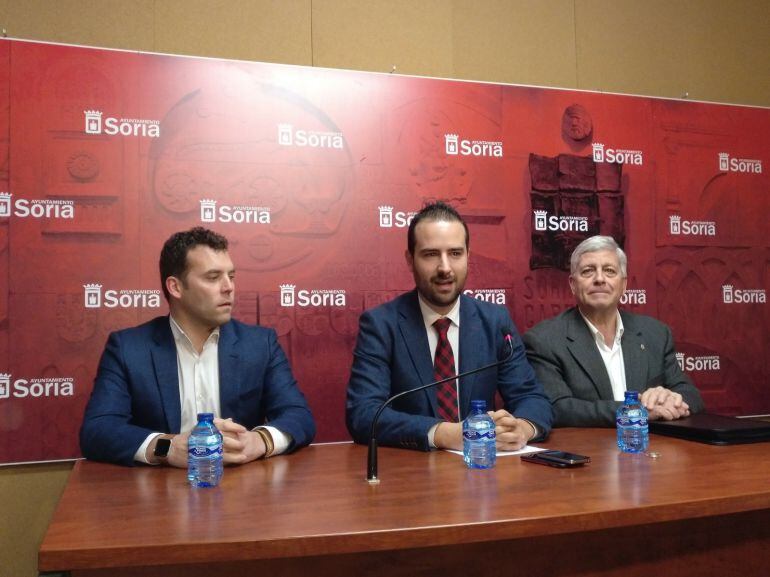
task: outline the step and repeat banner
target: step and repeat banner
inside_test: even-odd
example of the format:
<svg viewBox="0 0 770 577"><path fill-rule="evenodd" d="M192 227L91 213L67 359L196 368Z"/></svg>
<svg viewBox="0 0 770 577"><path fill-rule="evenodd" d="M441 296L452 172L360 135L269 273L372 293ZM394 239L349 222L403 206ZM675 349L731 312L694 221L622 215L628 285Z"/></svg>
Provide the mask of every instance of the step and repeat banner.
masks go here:
<svg viewBox="0 0 770 577"><path fill-rule="evenodd" d="M769 279L770 109L583 92L104 50L2 39L0 53L0 463L78 458L77 432L107 334L168 313L156 269L160 247L171 233L202 224L228 236L237 270L236 318L275 328L318 423L317 441L345 441L344 397L360 313L414 287L404 257L409 219L427 200L444 199L455 205L471 227L470 268L466 294L507 307L521 332L573 305L567 278L569 253L580 240L597 233L614 235L629 254L629 281L622 305L633 311L658 317L673 327L680 364L699 386L710 411L741 415L770 413L767 292Z"/></svg>

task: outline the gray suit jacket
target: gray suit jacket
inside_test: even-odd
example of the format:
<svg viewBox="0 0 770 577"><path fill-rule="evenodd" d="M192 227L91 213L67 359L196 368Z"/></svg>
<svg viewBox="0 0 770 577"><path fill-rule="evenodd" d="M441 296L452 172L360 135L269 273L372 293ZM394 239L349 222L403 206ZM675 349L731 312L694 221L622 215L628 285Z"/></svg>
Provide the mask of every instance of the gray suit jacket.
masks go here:
<svg viewBox="0 0 770 577"><path fill-rule="evenodd" d="M555 317L541 322L526 333L523 338L529 360L552 402L554 410L554 426L614 426L616 410L622 403L614 401L609 376L591 333L577 308L573 307ZM673 339L669 327L653 318L621 311L624 333L621 341L627 389L641 392L651 387L662 386L681 394L693 413L703 410L704 404L698 391L690 380L681 370L676 360Z"/></svg>

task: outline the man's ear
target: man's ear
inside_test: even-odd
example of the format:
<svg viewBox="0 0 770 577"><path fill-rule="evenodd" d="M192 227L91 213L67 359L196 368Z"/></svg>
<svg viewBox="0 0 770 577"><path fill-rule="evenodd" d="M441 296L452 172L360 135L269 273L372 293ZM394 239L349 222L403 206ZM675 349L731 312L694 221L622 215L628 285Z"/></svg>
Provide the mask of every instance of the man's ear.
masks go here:
<svg viewBox="0 0 770 577"><path fill-rule="evenodd" d="M178 299L182 297L181 296L182 283L179 278L172 276L168 276L165 282L166 288L170 296L172 296Z"/></svg>

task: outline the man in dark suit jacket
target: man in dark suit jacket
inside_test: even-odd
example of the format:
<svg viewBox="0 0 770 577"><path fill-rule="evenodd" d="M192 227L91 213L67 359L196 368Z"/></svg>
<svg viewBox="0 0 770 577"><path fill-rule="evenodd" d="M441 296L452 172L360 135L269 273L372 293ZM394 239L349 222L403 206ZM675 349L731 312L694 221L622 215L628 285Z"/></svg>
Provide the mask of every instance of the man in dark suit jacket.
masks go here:
<svg viewBox="0 0 770 577"><path fill-rule="evenodd" d="M524 339L528 357L554 406L555 426L614 426L616 409L622 404L624 390L638 390L651 420L661 419L674 420L701 411L704 405L698 390L681 370L676 360L673 338L668 326L650 317L619 311L618 305L626 286L628 258L612 237L596 236L583 241L574 251L571 260L570 286L578 305L553 318L541 322L526 333Z"/></svg>
<svg viewBox="0 0 770 577"><path fill-rule="evenodd" d="M347 394L346 416L348 429L356 442L367 444L374 415L383 402L393 395L434 381L434 359L438 337L432 323L439 318L452 319L447 334L455 359L459 356L459 373L506 358L510 351L504 335L511 335L512 356L501 366L461 379L455 407L456 417L449 421L441 414L436 387L402 397L384 411L379 421L377 439L382 444L422 450L434 448L462 449L461 421L469 413L471 400L482 399L493 409L495 392L499 391L505 408L491 413L495 421L498 447L510 450L520 448L530 440L546 438L553 418L550 404L526 359L522 343L506 308L461 295L467 274L468 250L468 233L466 224L452 207L443 203L435 203L424 208L411 222L406 260L415 277L416 289L361 315L359 332Z"/></svg>
<svg viewBox="0 0 770 577"><path fill-rule="evenodd" d="M274 330L244 324L231 319L234 290L234 268L227 251L227 239L201 227L173 235L164 245L160 260L161 279L170 310L169 317L159 317L140 326L112 333L105 348L80 432L81 450L86 458L129 465L138 462L186 467L187 461L187 439L199 412L215 413L215 423L224 436L224 463L238 464L297 449L310 443L315 433L315 425L305 399L298 387Z"/></svg>

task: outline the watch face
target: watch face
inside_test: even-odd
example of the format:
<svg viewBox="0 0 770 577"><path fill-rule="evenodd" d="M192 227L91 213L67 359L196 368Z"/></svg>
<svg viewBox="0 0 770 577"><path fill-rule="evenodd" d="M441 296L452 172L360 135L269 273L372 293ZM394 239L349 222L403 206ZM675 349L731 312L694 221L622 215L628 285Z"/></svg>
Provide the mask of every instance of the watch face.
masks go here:
<svg viewBox="0 0 770 577"><path fill-rule="evenodd" d="M154 451L154 456L162 458L167 456L171 445L171 440L166 438L159 438L156 443Z"/></svg>

